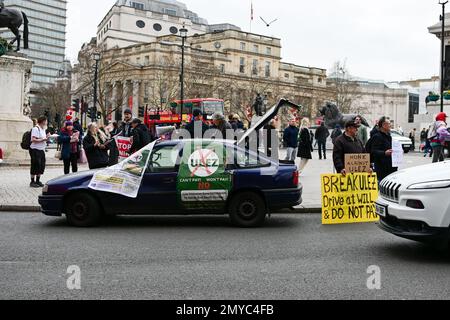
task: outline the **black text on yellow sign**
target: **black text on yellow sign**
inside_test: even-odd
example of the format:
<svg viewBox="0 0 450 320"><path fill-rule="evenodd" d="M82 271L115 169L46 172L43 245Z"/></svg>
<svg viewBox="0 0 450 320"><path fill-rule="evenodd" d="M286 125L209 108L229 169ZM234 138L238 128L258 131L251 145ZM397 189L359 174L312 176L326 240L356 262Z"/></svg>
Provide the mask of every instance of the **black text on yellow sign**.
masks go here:
<svg viewBox="0 0 450 320"><path fill-rule="evenodd" d="M355 173L344 176L340 174L336 174L322 175L321 179L322 193L322 223L327 225L332 224L340 224L374 222L380 220L375 211L375 202L378 197L378 183L376 174L371 175L366 173Z"/></svg>

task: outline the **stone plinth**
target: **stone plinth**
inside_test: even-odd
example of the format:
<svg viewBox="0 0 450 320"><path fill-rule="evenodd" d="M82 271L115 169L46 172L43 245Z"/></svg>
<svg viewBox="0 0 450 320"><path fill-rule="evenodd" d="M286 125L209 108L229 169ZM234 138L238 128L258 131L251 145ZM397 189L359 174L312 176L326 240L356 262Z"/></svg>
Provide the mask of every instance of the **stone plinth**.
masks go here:
<svg viewBox="0 0 450 320"><path fill-rule="evenodd" d="M4 159L7 161L16 161L25 160L28 156L28 152L21 149L20 144L23 133L32 128L32 122L29 117L24 115L24 110L29 110L29 99L28 95L30 91L31 69L33 62L23 56L5 56L0 57L0 148L2 148L4 153Z"/></svg>

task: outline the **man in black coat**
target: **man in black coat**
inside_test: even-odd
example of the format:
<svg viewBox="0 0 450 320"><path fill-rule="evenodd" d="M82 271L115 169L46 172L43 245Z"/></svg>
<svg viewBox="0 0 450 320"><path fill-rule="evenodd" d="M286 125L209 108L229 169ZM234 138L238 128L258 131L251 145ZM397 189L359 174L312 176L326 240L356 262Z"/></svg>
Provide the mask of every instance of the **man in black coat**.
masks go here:
<svg viewBox="0 0 450 320"><path fill-rule="evenodd" d="M151 142L154 140L151 136L149 131L147 127L143 124L142 123L140 119L134 119L131 123L133 129L132 144L130 151L132 153L134 153L140 150L146 146Z"/></svg>
<svg viewBox="0 0 450 320"><path fill-rule="evenodd" d="M186 125L185 130L187 130L190 134L191 139L202 139L204 134L209 128L209 126L203 122L203 116L201 110L197 109L196 109L194 110L193 111L193 120L189 123ZM195 128L198 127L197 132L196 132Z"/></svg>
<svg viewBox="0 0 450 320"><path fill-rule="evenodd" d="M129 138L133 136L132 117L132 112L130 109L126 109L124 112L124 119L122 123L120 131L122 131L121 132L120 136Z"/></svg>
<svg viewBox="0 0 450 320"><path fill-rule="evenodd" d="M316 140L318 145L319 159L322 160L322 156L325 160L327 159L326 150L326 146L327 140L330 135L329 129L325 126L325 122L322 122L320 127L316 130L315 137Z"/></svg>
<svg viewBox="0 0 450 320"><path fill-rule="evenodd" d="M335 140L333 155L334 166L335 166L337 172L345 175L347 174L345 166L345 154L362 154L366 153L364 144L359 139L357 135L359 125L353 121L348 121L345 125L345 132Z"/></svg>
<svg viewBox="0 0 450 320"><path fill-rule="evenodd" d="M373 136L371 144L371 152L379 182L380 182L385 178L399 169L392 166L392 156L393 152L392 145L392 137L390 134L391 129L391 125L390 120L383 116L378 123L378 132Z"/></svg>

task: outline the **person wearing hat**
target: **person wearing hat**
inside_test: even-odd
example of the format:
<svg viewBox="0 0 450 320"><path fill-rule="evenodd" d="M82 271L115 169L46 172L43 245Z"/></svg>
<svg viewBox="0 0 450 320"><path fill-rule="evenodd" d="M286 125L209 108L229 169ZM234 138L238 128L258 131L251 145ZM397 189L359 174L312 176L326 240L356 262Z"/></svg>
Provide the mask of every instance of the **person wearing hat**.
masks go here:
<svg viewBox="0 0 450 320"><path fill-rule="evenodd" d="M77 163L79 155L80 149L80 132L74 128L74 125L72 121L66 121L64 127L60 131L58 138L58 143L62 145L61 152L61 158L64 164L64 174L66 175L70 173L70 166L72 169L72 173L78 172L78 165Z"/></svg>
<svg viewBox="0 0 450 320"><path fill-rule="evenodd" d="M386 117L382 117L378 123L378 131L371 139L371 147L370 147L372 159L374 163L375 167L375 171L378 177L378 181L381 182L385 178L394 172L398 171L398 168L394 168L392 164L392 154L393 154L391 130L391 124L390 120Z"/></svg>
<svg viewBox="0 0 450 320"><path fill-rule="evenodd" d="M244 130L244 124L241 120L240 116L238 114L234 114L233 116L233 120L234 120L236 124L237 130Z"/></svg>
<svg viewBox="0 0 450 320"><path fill-rule="evenodd" d="M132 120L131 125L133 129L132 132L133 134L132 145L130 149L131 154L132 154L140 150L146 146L151 142L153 141L153 140L147 127L143 124L141 120L136 118Z"/></svg>
<svg viewBox="0 0 450 320"><path fill-rule="evenodd" d="M187 130L190 134L191 139L202 139L204 134L209 128L209 126L203 122L203 116L201 110L197 109L193 109L193 118L191 122L186 125L185 130ZM198 130L195 130L197 126Z"/></svg>
<svg viewBox="0 0 450 320"><path fill-rule="evenodd" d="M365 147L362 141L358 137L358 132L359 124L352 119L345 124L345 130L343 134L336 138L334 145L333 154L333 158L334 166L337 172L343 174L344 176L347 174L345 166L345 156L348 154L362 154L366 153Z"/></svg>
<svg viewBox="0 0 450 320"><path fill-rule="evenodd" d="M446 113L442 112L436 116L436 121L435 121L429 134L429 138L431 141L431 146L433 150L433 163L440 162L444 161L444 147L447 140L450 140L450 134L447 129L447 125L446 121L448 117L447 117Z"/></svg>
<svg viewBox="0 0 450 320"><path fill-rule="evenodd" d="M214 129L220 131L222 136L220 137L215 137L217 138L226 139L227 135L227 130L233 130L232 126L226 121L224 116L222 113L218 112L214 113L212 117L213 123L212 129Z"/></svg>
<svg viewBox="0 0 450 320"><path fill-rule="evenodd" d="M132 137L133 135L132 130L133 130L132 126L132 122L133 118L132 117L132 113L131 109L126 109L124 112L124 119L122 122L121 128L121 132L120 136L125 137Z"/></svg>

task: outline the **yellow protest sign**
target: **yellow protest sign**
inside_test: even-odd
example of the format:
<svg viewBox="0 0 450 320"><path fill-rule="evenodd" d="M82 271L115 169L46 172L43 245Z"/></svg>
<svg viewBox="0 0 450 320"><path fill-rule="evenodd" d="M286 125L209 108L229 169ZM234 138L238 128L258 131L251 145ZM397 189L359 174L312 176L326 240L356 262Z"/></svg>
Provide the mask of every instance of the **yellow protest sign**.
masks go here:
<svg viewBox="0 0 450 320"><path fill-rule="evenodd" d="M375 222L379 220L378 216L375 212L375 202L378 197L378 183L376 174L371 175L367 173L355 173L344 176L340 174L326 174L321 176L322 198L322 222L324 225L337 224L360 223L367 222Z"/></svg>

